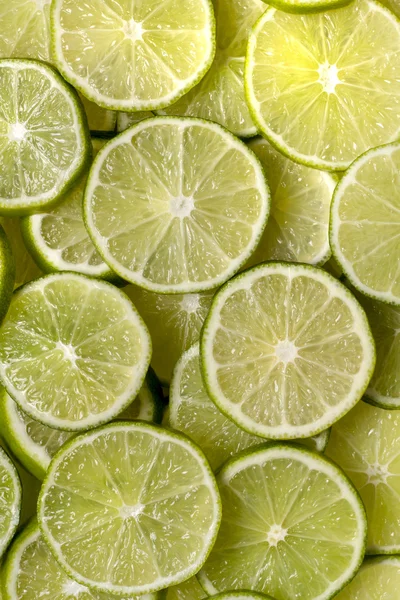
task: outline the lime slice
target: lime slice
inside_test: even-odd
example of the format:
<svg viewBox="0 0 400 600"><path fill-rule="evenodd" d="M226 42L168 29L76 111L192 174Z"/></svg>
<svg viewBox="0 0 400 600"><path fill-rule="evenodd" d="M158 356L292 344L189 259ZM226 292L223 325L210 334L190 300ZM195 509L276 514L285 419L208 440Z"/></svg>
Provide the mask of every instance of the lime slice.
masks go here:
<svg viewBox="0 0 400 600"><path fill-rule="evenodd" d="M269 4L277 9L290 13L300 14L304 14L335 9L345 6L352 0L273 0L267 4Z"/></svg>
<svg viewBox="0 0 400 600"><path fill-rule="evenodd" d="M271 213L261 241L248 263L254 265L267 260L286 260L292 262L300 262L318 265L325 263L331 254L329 243L329 220L331 200L336 183L330 174L295 163L278 152L265 140L259 138L249 143L249 147L255 152L264 167L271 192Z"/></svg>
<svg viewBox="0 0 400 600"><path fill-rule="evenodd" d="M54 204L80 174L84 168L89 155L89 141L81 106L74 92L52 68L36 61L14 59L15 60L0 60L0 212L5 215L27 214Z"/></svg>
<svg viewBox="0 0 400 600"><path fill-rule="evenodd" d="M54 600L111 600L110 595L92 591L88 588L79 584L68 576L57 563L43 539L36 521L32 521L19 535L13 543L4 563L2 575L2 586L5 600L36 600L40 598L48 598ZM120 600L161 600L161 595L154 593L138 597L120 598Z"/></svg>
<svg viewBox="0 0 400 600"><path fill-rule="evenodd" d="M107 3L96 0L87 0L82 6L74 0L54 0L51 10L52 28L52 48L57 66L66 79L98 105L117 110L135 111L162 108L177 100L197 83L209 68L215 54L215 29L211 0L181 0L177 9L175 0L135 2L116 0Z"/></svg>
<svg viewBox="0 0 400 600"><path fill-rule="evenodd" d="M11 4L9 0L0 0L0 58L24 58L39 59L45 61L50 61L50 34L49 30L50 10L50 6L51 0L12 0Z"/></svg>
<svg viewBox="0 0 400 600"><path fill-rule="evenodd" d="M319 455L299 447L277 444L257 449L229 461L222 469L217 478L223 504L222 522L216 543L199 577L202 584L209 594L236 589L250 589L270 594L279 600L329 600L357 573L364 554L366 531L365 511L360 498L349 481L340 469Z"/></svg>
<svg viewBox="0 0 400 600"><path fill-rule="evenodd" d="M97 132L112 132L115 130L117 121L117 113L114 111L108 110L101 107L86 98L83 94L79 94L81 100L86 114L90 131Z"/></svg>
<svg viewBox="0 0 400 600"><path fill-rule="evenodd" d="M217 124L197 119L170 117L158 117L140 122L112 140L100 151L92 166L85 193L85 219L90 234L99 252L112 269L126 280L156 292L169 293L186 293L212 289L232 276L246 261L256 246L265 226L269 208L269 194L262 168L255 156L243 143Z"/></svg>
<svg viewBox="0 0 400 600"><path fill-rule="evenodd" d="M398 519L400 467L400 412L385 410L360 401L352 411L333 427L326 454L343 468L359 491L365 505L368 517L368 536L367 553L372 554L392 554L400 551L400 524Z"/></svg>
<svg viewBox="0 0 400 600"><path fill-rule="evenodd" d="M26 247L22 237L20 219L7 217L0 217L0 224L5 231L9 242L14 259L15 267L16 271L15 276L15 288L40 276L42 273L32 258Z"/></svg>
<svg viewBox="0 0 400 600"><path fill-rule="evenodd" d="M362 396L372 375L375 363L374 344L365 313L345 286L322 270L308 265L285 263L264 263L237 276L217 292L204 325L201 341L201 357L204 380L208 394L222 411L248 432L270 438L287 439L310 437L325 429L351 409Z"/></svg>
<svg viewBox="0 0 400 600"><path fill-rule="evenodd" d="M43 485L38 506L38 516L43 534L59 564L78 582L103 592L122 594L145 594L184 581L198 571L206 559L215 540L221 517L220 500L216 483L205 457L197 447L184 437L143 422L112 424L72 439L54 457Z"/></svg>
<svg viewBox="0 0 400 600"><path fill-rule="evenodd" d="M400 18L400 5L399 0L382 0L382 4L388 8L399 18Z"/></svg>
<svg viewBox="0 0 400 600"><path fill-rule="evenodd" d="M11 247L2 225L2 221L0 218L0 323L1 323L7 312L10 303L15 280L15 260L14 260Z"/></svg>
<svg viewBox="0 0 400 600"><path fill-rule="evenodd" d="M400 251L400 198L398 192L398 184L400 164L400 143L372 149L353 163L337 186L332 203L330 237L333 252L347 277L356 288L364 294L385 302L400 305L400 272L398 268L398 259Z"/></svg>
<svg viewBox="0 0 400 600"><path fill-rule="evenodd" d="M212 600L274 600L271 596L250 591L236 591L238 592L230 591L232 592L223 593L212 596Z"/></svg>
<svg viewBox="0 0 400 600"><path fill-rule="evenodd" d="M33 257L44 272L73 271L97 277L114 280L116 276L104 262L93 245L84 225L82 211L82 205L87 176L87 171L79 179L62 197L62 203L56 207L30 216L22 220L22 233L26 244ZM94 157L107 141L93 137L92 141Z"/></svg>
<svg viewBox="0 0 400 600"><path fill-rule="evenodd" d="M217 45L215 59L210 69L200 83L176 103L159 113L162 114L198 117L211 120L221 124L235 134L244 137L256 135L257 131L252 119L246 102L244 90L244 67L247 42L252 26L266 9L266 5L260 0L214 0L217 29Z"/></svg>
<svg viewBox="0 0 400 600"><path fill-rule="evenodd" d="M173 369L181 354L199 339L202 326L210 307L214 291L195 294L176 294L170 295L153 293L133 285L129 285L124 290L136 307L148 327L152 340L153 348L152 365L158 376L163 383L169 385Z"/></svg>
<svg viewBox="0 0 400 600"><path fill-rule="evenodd" d="M117 131L122 132L129 128L130 126L148 118L154 117L154 113L150 111L140 111L131 113L121 112L117 113Z"/></svg>
<svg viewBox="0 0 400 600"><path fill-rule="evenodd" d="M151 341L146 327L130 301L120 290L108 283L71 273L46 276L27 284L15 292L10 308L0 330L0 376L8 392L21 408L33 418L51 427L68 430L80 430L95 426L116 416L135 398L143 382L151 355Z"/></svg>
<svg viewBox="0 0 400 600"><path fill-rule="evenodd" d="M188 580L176 586L171 587L168 589L166 599L169 600L202 600L208 598L208 594L206 594L195 576Z"/></svg>
<svg viewBox="0 0 400 600"><path fill-rule="evenodd" d="M15 532L18 526L20 519L22 495L21 492L21 484L16 467L6 452L1 446L0 449L0 495L1 499L0 520L0 557L3 555Z"/></svg>
<svg viewBox="0 0 400 600"><path fill-rule="evenodd" d="M343 170L366 149L398 139L400 132L400 105L398 101L400 90L400 23L392 13L373 0L358 0L346 7L318 14L295 15L269 8L259 20L250 35L245 73L246 93L253 117L260 130L276 147L295 161L326 170Z"/></svg>
<svg viewBox="0 0 400 600"><path fill-rule="evenodd" d="M335 600L398 600L398 596L400 587L400 557L394 556L392 557L383 557L367 559L351 583L342 590L335 598Z"/></svg>

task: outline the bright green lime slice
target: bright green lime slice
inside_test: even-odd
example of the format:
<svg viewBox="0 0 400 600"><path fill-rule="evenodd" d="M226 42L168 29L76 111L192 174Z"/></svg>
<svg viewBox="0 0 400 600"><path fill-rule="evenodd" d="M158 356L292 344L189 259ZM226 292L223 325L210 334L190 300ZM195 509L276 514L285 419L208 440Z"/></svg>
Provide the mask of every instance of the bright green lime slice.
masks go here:
<svg viewBox="0 0 400 600"><path fill-rule="evenodd" d="M372 149L353 163L339 183L335 191L332 205L330 235L331 246L336 259L353 285L364 294L385 302L400 305L400 270L398 270L398 259L400 251L400 197L398 193L398 183L400 164L400 144L396 143Z"/></svg>
<svg viewBox="0 0 400 600"><path fill-rule="evenodd" d="M244 90L244 68L247 40L252 27L257 20L266 9L266 5L260 0L214 0L217 29L217 45L215 59L210 69L200 83L177 102L159 113L173 115L198 117L217 122L229 129L234 134L245 137L255 135L257 131L252 119L246 102Z"/></svg>
<svg viewBox="0 0 400 600"><path fill-rule="evenodd" d="M352 582L341 591L335 598L335 600L398 600L400 585L400 557L395 556L391 557L381 557L366 560Z"/></svg>
<svg viewBox="0 0 400 600"><path fill-rule="evenodd" d="M94 246L88 234L83 221L82 205L87 176L87 171L78 180L62 197L62 203L54 208L24 218L21 223L24 240L33 257L44 272L73 271L93 276L112 280L117 277L103 261ZM107 141L93 137L92 142L94 157Z"/></svg>
<svg viewBox="0 0 400 600"><path fill-rule="evenodd" d="M389 11L373 0L357 0L346 7L317 14L295 15L269 8L258 21L250 37L245 72L246 93L253 117L260 130L276 147L295 161L326 170L344 170L358 156L370 148L398 139L400 131L400 105L397 100L400 93L400 21Z"/></svg>
<svg viewBox="0 0 400 600"><path fill-rule="evenodd" d="M360 401L343 419L333 426L326 454L344 469L359 491L365 505L368 517L368 539L367 552L371 554L391 554L400 552L400 524L398 518L398 512L400 488L400 412L385 410Z"/></svg>
<svg viewBox="0 0 400 600"><path fill-rule="evenodd" d="M20 219L16 218L0 217L0 224L5 231L12 250L16 270L15 277L15 288L40 276L42 273L32 258L26 247L21 234L21 228Z"/></svg>
<svg viewBox="0 0 400 600"><path fill-rule="evenodd" d="M135 398L143 382L150 359L151 341L146 327L132 304L120 290L108 283L71 273L47 275L28 284L15 292L10 308L0 330L0 377L8 392L21 408L33 418L51 427L68 430L80 430L95 426L116 416Z"/></svg>
<svg viewBox="0 0 400 600"><path fill-rule="evenodd" d="M278 600L329 600L356 574L364 555L366 532L366 516L361 500L349 481L340 469L317 454L288 445L275 444L254 450L228 462L222 469L217 477L223 505L222 523L216 543L199 577L206 590L209 594L236 589L248 589L270 594Z"/></svg>
<svg viewBox="0 0 400 600"><path fill-rule="evenodd" d="M117 121L117 113L114 111L108 110L101 107L86 98L83 94L79 94L81 100L84 107L87 118L90 131L97 132L112 132L115 130Z"/></svg>
<svg viewBox="0 0 400 600"><path fill-rule="evenodd" d="M21 490L21 484L16 467L4 449L0 447L0 496L1 500L0 511L0 557L2 557L18 526L20 519L22 497Z"/></svg>
<svg viewBox="0 0 400 600"><path fill-rule="evenodd" d="M127 113L123 112L119 112L117 118L117 130L119 133L124 131L132 125L137 123L148 118L154 117L154 113L150 111L137 111L139 112Z"/></svg>
<svg viewBox="0 0 400 600"><path fill-rule="evenodd" d="M41 598L48 598L52 600L112 600L111 595L92 591L88 588L79 584L68 576L57 563L43 539L36 521L32 521L19 535L13 543L4 563L2 575L2 584L4 600L37 600ZM161 596L156 593L139 596L119 598L121 600L161 600Z"/></svg>
<svg viewBox="0 0 400 600"><path fill-rule="evenodd" d="M366 389L375 365L375 348L365 313L345 286L321 269L310 266L290 263L264 263L235 277L217 292L204 325L201 341L201 357L204 380L208 394L222 411L248 432L270 438L289 439L310 437L325 429L351 409Z"/></svg>
<svg viewBox="0 0 400 600"><path fill-rule="evenodd" d="M52 48L58 69L68 81L98 105L117 110L135 111L162 108L177 100L197 83L209 68L215 53L215 22L211 0L181 0L178 7L175 0L135 2L120 0L105 3L98 0L86 0L82 6L74 0L54 0L51 12Z"/></svg>
<svg viewBox="0 0 400 600"><path fill-rule="evenodd" d="M140 122L112 140L100 151L92 166L85 193L85 223L100 254L113 270L126 280L155 292L170 293L189 293L215 288L240 269L255 248L265 226L269 208L269 192L261 166L255 156L242 142L217 124L197 119L172 117L158 117Z"/></svg>
<svg viewBox="0 0 400 600"><path fill-rule="evenodd" d="M0 0L0 58L24 58L39 59L45 61L50 61L50 33L49 29L50 11L50 0L7 0Z"/></svg>
<svg viewBox="0 0 400 600"><path fill-rule="evenodd" d="M202 326L210 307L214 291L194 294L176 294L170 295L153 293L133 285L129 285L124 290L136 307L148 327L152 340L153 348L152 365L158 376L164 384L169 385L174 367L183 352L199 339Z"/></svg>
<svg viewBox="0 0 400 600"><path fill-rule="evenodd" d="M249 591L238 591L236 592L233 591L229 592L223 593L212 596L212 600L274 600L271 596L255 592Z"/></svg>
<svg viewBox="0 0 400 600"><path fill-rule="evenodd" d="M170 587L167 592L166 600L202 600L208 598L208 594L206 594L195 576L188 580L176 586Z"/></svg>
<svg viewBox="0 0 400 600"><path fill-rule="evenodd" d="M142 594L162 589L186 580L198 571L206 559L215 540L221 517L220 499L216 482L204 456L194 444L184 437L143 422L121 423L112 424L72 439L55 455L43 484L38 506L38 515L42 532L56 559L76 581L100 591L121 594Z"/></svg>
<svg viewBox="0 0 400 600"><path fill-rule="evenodd" d="M330 174L295 163L274 149L269 142L261 138L249 142L249 147L255 152L264 167L271 192L271 213L261 241L248 263L254 265L267 260L283 260L321 265L327 261L331 253L329 242L329 221L331 200L336 183Z"/></svg>
<svg viewBox="0 0 400 600"><path fill-rule="evenodd" d="M11 300L12 292L14 287L16 271L15 262L12 251L11 245L2 226L3 224L1 217L0 219L0 323L1 323L7 312Z"/></svg>

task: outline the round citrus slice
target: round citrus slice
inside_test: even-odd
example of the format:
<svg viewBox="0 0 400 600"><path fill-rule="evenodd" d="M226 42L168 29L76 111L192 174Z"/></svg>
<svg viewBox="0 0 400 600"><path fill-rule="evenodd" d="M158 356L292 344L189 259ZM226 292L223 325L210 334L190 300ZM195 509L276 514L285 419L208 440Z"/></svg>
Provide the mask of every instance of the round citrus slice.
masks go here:
<svg viewBox="0 0 400 600"><path fill-rule="evenodd" d="M209 597L204 591L200 584L195 576L188 580L177 585L169 588L167 592L166 600L202 600Z"/></svg>
<svg viewBox="0 0 400 600"><path fill-rule="evenodd" d="M0 376L6 389L22 410L35 419L50 427L68 430L80 430L96 426L116 416L135 398L142 384L150 361L151 341L146 327L133 305L123 293L111 284L73 273L65 273L46 276L27 284L15 292L10 308L0 330Z"/></svg>
<svg viewBox="0 0 400 600"><path fill-rule="evenodd" d="M206 559L215 540L221 517L220 500L217 485L205 457L195 445L184 437L143 422L121 423L109 425L75 438L62 447L51 463L39 498L38 515L42 532L59 564L78 582L103 592L122 594L142 594L162 589L186 580L198 571Z"/></svg>
<svg viewBox="0 0 400 600"><path fill-rule="evenodd" d="M335 600L397 600L400 587L400 557L396 556L367 559L351 583L344 588L335 598Z"/></svg>
<svg viewBox="0 0 400 600"><path fill-rule="evenodd" d="M7 312L10 303L15 281L15 273L16 269L15 264L15 260L13 256L10 243L2 226L2 221L0 218L0 323L1 323Z"/></svg>
<svg viewBox="0 0 400 600"><path fill-rule="evenodd" d="M400 270L398 270L398 259L400 251L400 201L397 182L400 165L400 144L396 143L372 149L356 160L347 171L335 190L331 213L330 239L333 252L347 277L356 288L364 294L384 302L400 305Z"/></svg>
<svg viewBox="0 0 400 600"><path fill-rule="evenodd" d="M15 466L3 448L0 448L0 495L1 499L0 514L0 557L3 555L17 528L20 520L21 504L22 499L21 488L21 483Z"/></svg>
<svg viewBox="0 0 400 600"><path fill-rule="evenodd" d="M79 179L62 197L62 203L54 208L24 218L21 223L22 233L27 247L37 263L44 272L73 271L97 277L113 280L117 277L103 261L94 246L88 234L83 221L82 208L83 199L87 176L87 171ZM95 157L107 141L92 137L93 153Z"/></svg>
<svg viewBox="0 0 400 600"><path fill-rule="evenodd" d="M214 298L202 331L201 346L201 357L205 386L210 397L225 414L248 432L270 438L287 439L310 437L327 428L352 408L363 394L372 375L375 363L375 349L365 312L344 285L322 270L308 265L285 263L264 263L237 276L220 289Z"/></svg>
<svg viewBox="0 0 400 600"><path fill-rule="evenodd" d="M358 156L370 148L396 140L400 133L400 105L397 100L400 93L400 22L391 12L373 0L357 0L346 7L317 14L293 15L270 7L256 24L249 39L245 73L246 93L253 118L261 131L277 148L297 162L325 170L344 170Z"/></svg>
<svg viewBox="0 0 400 600"><path fill-rule="evenodd" d="M217 477L223 505L222 523L215 545L199 577L202 584L209 594L236 589L249 589L269 594L281 600L326 600L331 598L356 574L364 555L366 532L365 511L360 498L348 479L340 469L319 455L296 446L276 444L251 451L229 461L222 469Z"/></svg>
<svg viewBox="0 0 400 600"><path fill-rule="evenodd" d="M42 273L32 258L26 247L22 237L20 219L9 217L0 217L0 224L5 231L9 242L14 260L16 272L15 275L15 288L36 278L42 275Z"/></svg>
<svg viewBox="0 0 400 600"><path fill-rule="evenodd" d="M114 111L108 110L101 107L86 98L83 94L79 94L81 100L86 113L89 129L93 132L112 132L115 130L117 121L117 113Z"/></svg>
<svg viewBox="0 0 400 600"><path fill-rule="evenodd" d="M85 193L85 220L90 234L99 252L112 269L126 280L153 291L165 293L186 293L212 289L228 279L244 264L256 246L265 226L269 208L269 192L261 166L254 154L239 140L217 124L197 119L170 117L158 117L140 122L112 140L99 152L92 166Z"/></svg>
<svg viewBox="0 0 400 600"><path fill-rule="evenodd" d="M84 168L88 159L90 144L81 105L74 92L51 67L37 61L12 59L0 60L0 213L6 215L31 213L55 203L80 174Z"/></svg>
<svg viewBox="0 0 400 600"><path fill-rule="evenodd" d="M160 114L199 117L220 123L235 134L244 137L256 135L257 131L246 102L244 88L244 67L247 42L252 26L267 8L262 0L214 0L217 30L217 43L215 59L209 70L199 84L177 102L160 112Z"/></svg>
<svg viewBox="0 0 400 600"><path fill-rule="evenodd" d="M269 219L262 238L248 264L254 265L267 260L286 260L292 262L300 262L318 265L324 264L329 258L331 254L329 243L329 221L331 201L336 182L330 174L295 163L274 149L269 142L261 138L257 138L248 144L259 158L264 168L271 191L271 210Z"/></svg>
<svg viewBox="0 0 400 600"><path fill-rule="evenodd" d="M12 4L7 0L0 0L0 58L24 58L39 59L45 61L50 61L50 30L49 26L50 14L50 6L51 0L12 0Z"/></svg>
<svg viewBox="0 0 400 600"><path fill-rule="evenodd" d="M119 112L117 116L117 130L119 133L124 131L130 127L130 126L148 118L154 117L154 113L150 111L140 111L136 112L129 113L123 112Z"/></svg>
<svg viewBox="0 0 400 600"><path fill-rule="evenodd" d="M36 600L40 598L50 598L54 600L111 600L111 595L93 591L88 588L79 584L68 576L62 569L54 558L46 544L35 519L20 533L13 543L3 565L2 582L4 600ZM120 600L161 600L161 595L155 593L141 596L120 597Z"/></svg>
<svg viewBox="0 0 400 600"><path fill-rule="evenodd" d="M372 554L391 554L400 552L400 524L398 518L398 503L400 472L400 412L385 410L360 401L343 419L333 426L326 454L344 469L359 491L367 510L368 522L368 538L367 553Z"/></svg>
<svg viewBox="0 0 400 600"><path fill-rule="evenodd" d="M52 48L57 66L63 76L89 99L106 108L131 111L150 110L167 106L177 100L197 83L209 68L215 53L215 22L211 0L182 0L177 8L175 0L167 0L161 3L153 0L145 0L139 3L120 0L105 3L98 0L87 0L83 6L72 0L56 0L52 5Z"/></svg>

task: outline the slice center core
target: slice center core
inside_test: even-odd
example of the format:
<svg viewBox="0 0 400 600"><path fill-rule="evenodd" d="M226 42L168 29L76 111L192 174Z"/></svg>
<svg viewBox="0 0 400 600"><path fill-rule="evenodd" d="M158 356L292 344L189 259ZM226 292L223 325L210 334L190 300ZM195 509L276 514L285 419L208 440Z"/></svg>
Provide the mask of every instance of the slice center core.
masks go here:
<svg viewBox="0 0 400 600"><path fill-rule="evenodd" d="M26 135L27 130L26 130L25 126L21 123L16 123L11 125L10 124L9 133L9 137L10 141L16 141L18 142L24 140Z"/></svg>
<svg viewBox="0 0 400 600"><path fill-rule="evenodd" d="M276 524L274 524L271 528L267 535L267 541L270 546L277 547L278 543L285 540L288 531L281 526Z"/></svg>
<svg viewBox="0 0 400 600"><path fill-rule="evenodd" d="M332 65L326 62L326 63L320 65L318 69L319 78L319 82L322 86L324 91L329 94L335 93L335 89L337 84L341 82L338 76L338 69L336 65Z"/></svg>
<svg viewBox="0 0 400 600"><path fill-rule="evenodd" d="M88 593L88 588L72 580L69 580L64 584L63 589L63 593L70 596L74 596L78 597L82 593Z"/></svg>
<svg viewBox="0 0 400 600"><path fill-rule="evenodd" d="M368 483L374 485L382 484L386 484L389 474L387 466L376 462L376 463L368 465L367 473L368 477Z"/></svg>
<svg viewBox="0 0 400 600"><path fill-rule="evenodd" d="M297 356L297 348L294 343L288 340L284 340L279 342L275 347L276 356L280 362L288 363L294 361Z"/></svg>
<svg viewBox="0 0 400 600"><path fill-rule="evenodd" d="M137 22L133 19L125 21L122 28L125 36L135 42L142 39L143 31L142 22Z"/></svg>
<svg viewBox="0 0 400 600"><path fill-rule="evenodd" d="M139 504L133 506L125 505L120 509L120 514L123 519L134 518L138 517L142 512L145 507L144 505L139 503Z"/></svg>
<svg viewBox="0 0 400 600"><path fill-rule="evenodd" d="M173 216L182 218L190 216L191 212L194 208L194 199L191 197L182 196L170 199L170 211Z"/></svg>
<svg viewBox="0 0 400 600"><path fill-rule="evenodd" d="M65 359L70 361L74 366L78 357L75 352L75 350L72 346L68 344L64 344L63 342L59 341L57 343L57 348L61 350L62 350Z"/></svg>
<svg viewBox="0 0 400 600"><path fill-rule="evenodd" d="M200 304L199 295L197 294L186 294L182 299L181 303L180 304L183 311L190 314L198 312L200 308Z"/></svg>

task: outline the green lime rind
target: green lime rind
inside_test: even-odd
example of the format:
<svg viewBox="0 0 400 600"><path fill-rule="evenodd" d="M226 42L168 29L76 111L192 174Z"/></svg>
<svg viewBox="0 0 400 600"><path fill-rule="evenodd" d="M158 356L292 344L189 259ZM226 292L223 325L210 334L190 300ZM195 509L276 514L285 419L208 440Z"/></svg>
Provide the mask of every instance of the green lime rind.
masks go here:
<svg viewBox="0 0 400 600"><path fill-rule="evenodd" d="M13 537L19 524L21 515L22 493L21 482L15 465L4 449L0 446L0 492L2 500L1 511L0 536L0 557L2 556Z"/></svg>
<svg viewBox="0 0 400 600"><path fill-rule="evenodd" d="M210 597L210 600L275 600L269 595L264 594L251 591L244 590L242 591L236 591L224 592Z"/></svg>
<svg viewBox="0 0 400 600"><path fill-rule="evenodd" d="M185 436L142 422L119 422L106 425L76 437L66 443L53 458L42 486L38 504L38 519L42 534L57 561L74 580L95 590L116 594L143 594L161 590L186 580L196 574L209 556L217 535L221 519L222 508L217 484L208 462L199 448ZM95 577L90 573L97 569L95 558L104 562L104 552L115 536L121 543L120 531L126 544L111 562L115 568L123 569L112 581L106 580L103 569L98 570ZM80 488L85 499L88 490L92 490L91 498L94 502L97 494L101 497L100 506L96 501L90 509L86 499L76 513L72 506L74 503L68 493L69 468L68 461L76 458L82 465L74 475L73 498L79 498ZM91 523L100 509L101 519L94 528L106 528L97 540L95 548L90 549ZM81 551L68 559L68 546L63 543L69 535L72 543L78 534ZM124 559L131 566L134 549L137 562L141 562L141 577L124 568ZM149 528L146 515L146 504L151 512L156 509ZM94 470L88 465L90 455L95 456L98 467ZM121 441L128 450L124 460L124 453L117 449ZM198 540L195 545L190 545L192 552L188 553L189 540L194 537ZM166 574L161 573L164 557L166 561ZM177 496L178 489L177 509L170 499ZM165 535L157 535L156 522ZM198 510L193 513L193 501L197 503ZM81 517L89 525L82 528ZM167 526L162 516L167 511ZM84 463L78 458L83 451ZM122 440L118 441L119 434L124 434ZM131 445L127 437L133 435ZM54 494L59 497L54 505ZM109 502L103 504L107 495ZM171 535L175 542L171 545ZM165 555L159 552L164 548ZM64 471L66 479L63 484Z"/></svg>
<svg viewBox="0 0 400 600"><path fill-rule="evenodd" d="M364 562L354 579L336 596L336 600L363 600L367 599L374 600L397 600L400 583L400 556L395 556L367 558Z"/></svg>
<svg viewBox="0 0 400 600"><path fill-rule="evenodd" d="M330 600L355 576L363 561L366 546L367 524L365 509L358 492L343 471L331 460L295 444L284 444L275 442L243 453L227 462L217 476L224 509L219 535L208 560L198 575L199 581L208 594L216 594L233 586L272 594L276 597L294 600L299 597L305 600ZM337 544L337 555L329 552L329 543ZM330 578L316 577L316 573L329 571ZM266 467L268 462L280 461L277 466ZM293 545L293 553L286 551ZM296 475L296 462L300 470ZM246 479L240 479L241 471ZM279 546L283 538L285 543ZM322 536L317 536L320 529Z"/></svg>
<svg viewBox="0 0 400 600"><path fill-rule="evenodd" d="M116 129L117 133L121 133L127 129L131 126L148 118L152 118L155 116L153 112L149 111L140 111L138 112L127 113L125 112L117 112L117 118Z"/></svg>
<svg viewBox="0 0 400 600"><path fill-rule="evenodd" d="M83 94L79 94L79 96L84 108L88 123L89 130L92 132L114 132L116 127L117 119L117 113L103 108L87 99Z"/></svg>
<svg viewBox="0 0 400 600"><path fill-rule="evenodd" d="M14 287L16 272L16 267L10 243L3 228L0 223L0 324L1 324L8 310L11 300Z"/></svg>
<svg viewBox="0 0 400 600"><path fill-rule="evenodd" d="M349 4L353 0L295 0L289 1L275 0L269 1L268 0L268 5L285 12L296 14L300 14L317 13L323 11L331 10L343 7Z"/></svg>
<svg viewBox="0 0 400 600"><path fill-rule="evenodd" d="M73 140L70 144L77 144L76 148L71 149L71 162L62 169L60 157L53 157L53 162L44 154L36 153L47 166L47 171L57 178L53 186L46 191L41 193L36 192L28 196L23 186L23 194L15 195L15 182L7 194L12 193L16 197L0 197L0 213L5 216L23 216L56 205L70 186L76 181L87 166L90 156L90 137L85 115L80 101L75 91L64 80L53 67L42 62L26 59L1 59L0 64L0 74L8 70L14 78L17 73L30 70L41 76L41 84L37 83L36 91L29 90L29 86L25 83L26 93L43 94L41 102L36 108L46 112L37 117L36 130L42 123L47 136L50 127L54 134L52 142L57 152L62 153L66 159L68 147L67 140L58 140L57 135L62 133L62 127L59 121L60 115L56 115L54 124L50 126L49 122L52 112L52 104L45 91L46 85L51 90L55 90L59 93L70 110L71 123L67 123L67 132L69 136L73 133ZM2 128L26 124L29 120L15 121L22 115L14 115L12 109L7 120L3 118ZM3 84L3 93L9 98L18 91L15 89L15 80L8 78ZM25 182L30 181L29 185L34 185L28 178L36 177L37 173L32 172L25 167L25 171L15 171L15 177L20 183L22 174ZM22 144L29 130L23 130L22 138L17 137L16 141L20 140L17 152L25 151L27 144ZM32 158L34 145L30 145L29 153L30 159L30 165L37 164L37 159ZM15 110L20 111L21 105L16 105ZM35 143L44 143L40 137ZM34 138L35 129L29 133ZM11 145L9 144L6 151L10 151ZM24 110L29 110L29 106L24 106ZM60 98L54 100L60 104ZM18 165L19 158L14 164ZM67 110L65 105L62 110Z"/></svg>
<svg viewBox="0 0 400 600"><path fill-rule="evenodd" d="M375 366L375 345L365 311L346 287L332 276L321 269L307 264L278 262L270 261L252 268L237 275L219 289L213 298L212 304L204 323L200 340L200 355L203 380L208 394L221 411L241 427L250 433L271 439L295 439L312 437L327 429L345 414L360 400L367 388ZM325 405L324 399L321 416L307 423L305 417L300 424L274 421L268 415L263 424L258 418L243 413L241 406L237 407L232 398L225 395L217 378L216 361L213 356L217 349L220 354L218 368L222 366L223 359L230 368L225 348L231 343L225 339L214 347L214 339L219 326L220 314L226 302L237 292L246 295L256 281L263 277L285 277L289 283L282 285L277 284L282 301L286 301L288 290L292 292L292 282L297 276L302 286L304 281L315 282L329 292L328 300L322 301L323 295L319 287L319 309L314 311L308 322L324 316L326 304L333 299L342 305L342 312L351 316L351 326L348 339L344 333L339 333L339 337L345 336L346 345L352 344L361 352L363 357L354 376L349 374L351 381L350 387L344 386L340 401L336 401L335 392L336 386L341 380L341 371L335 372L328 356L326 364L318 362L312 370L313 377L318 376L324 391L319 394L314 391L315 381L312 389L315 400L321 399L328 393L325 384L327 373L332 377L335 373L339 378L331 392L336 405ZM229 332L229 327L233 327L232 323L225 326L227 332L240 337L243 348L239 362L247 361L245 352L250 352L243 343L252 340L251 347L260 349L261 357L260 361L263 371L255 371L258 378L270 365L261 360L264 354L269 361L274 363L270 370L269 379L273 378L270 371L286 361L295 365L292 369L299 370L294 361L299 358L297 347L293 342L296 353L295 359L284 359L274 351L262 349L261 343L267 343L268 348L278 348L280 344L290 342L287 331L282 330L282 321L276 321L278 306L274 305L274 313L264 319L263 327L257 325L257 335L254 339L253 323L249 320L251 315L262 317L262 307L259 296L260 292L257 287L251 301L257 304L257 312L249 311L248 298L243 302L244 311L236 306L234 301L229 304L230 308L226 310L224 318L228 320L230 312L239 311L241 322L246 314L241 330L237 335L235 329ZM293 331L292 337L301 337L306 330L306 325L300 326L294 315L290 313L290 319L285 317L287 326L292 325ZM232 393L233 380L239 385L242 379L233 379L238 368L234 365L235 354L231 355L234 370L230 369L230 380L224 379L225 387L228 381ZM267 296L262 296L262 303L270 302L268 311L272 310L272 303L277 301L277 290L272 297L270 289ZM316 341L309 344L311 349L321 346L327 343L311 332L310 336ZM309 304L305 297L301 297L302 309L298 319L303 317ZM333 328L337 335L336 325L327 318L322 333L326 336L326 327ZM304 342L299 345L303 354L308 345ZM342 356L343 349L334 353L335 358ZM260 356L252 357L250 364L256 363ZM325 378L321 379L320 369L326 371ZM263 388L261 386L256 397L257 403ZM313 300L315 305L317 291L313 290ZM253 408L253 404L247 407L248 414ZM276 403L277 398L275 389L273 398ZM266 339L261 336L264 327ZM286 368L284 364L284 374L286 379ZM280 406L275 414L280 414ZM298 422L298 409L295 416ZM274 331L274 327L281 331ZM286 408L286 422L288 413Z"/></svg>

